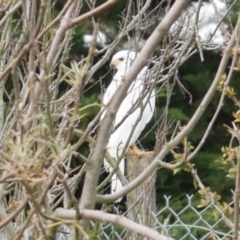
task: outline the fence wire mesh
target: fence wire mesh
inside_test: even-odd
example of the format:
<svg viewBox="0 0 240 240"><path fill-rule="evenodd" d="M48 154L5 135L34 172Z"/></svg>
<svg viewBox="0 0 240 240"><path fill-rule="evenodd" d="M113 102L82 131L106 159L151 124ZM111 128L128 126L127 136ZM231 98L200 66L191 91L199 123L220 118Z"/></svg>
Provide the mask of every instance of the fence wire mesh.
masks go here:
<svg viewBox="0 0 240 240"><path fill-rule="evenodd" d="M218 239L224 240L231 239L233 234L233 224L231 216L226 214L227 210L234 204L231 202L222 209L219 208L217 203L215 203L213 199L209 202L209 204L201 209L197 207L193 200L193 196L186 195L187 204L179 210L177 212L171 205L172 200L171 197L165 197L165 206L158 213L154 215L155 219L154 229L155 229L164 234L173 238L181 240L191 240Z"/></svg>
<svg viewBox="0 0 240 240"><path fill-rule="evenodd" d="M214 202L214 200L210 201L208 205L200 209L195 205L197 205L194 201L193 196L186 195L187 204L177 211L174 205L174 200L169 197L165 196L165 206L159 210L156 214L152 213L153 218L154 222L153 227L155 229L159 232L174 239L181 240L199 240L210 239L227 240L232 239L233 235L233 222L231 217L226 214L228 208L232 206L234 202L231 202L222 209L219 208L217 203ZM125 229L120 228L109 224L100 224L99 229L100 230L97 239L102 239L106 240L119 239L123 240L124 239L128 240L147 239L145 238L140 238L140 236L136 236Z"/></svg>
<svg viewBox="0 0 240 240"><path fill-rule="evenodd" d="M153 228L168 237L179 240L205 240L209 239L218 240L230 240L233 236L233 223L232 214L229 214L228 209L233 206L233 202L226 204L224 208L220 208L214 199L210 200L207 206L199 208L197 203L193 196L186 195L185 204L184 206L176 207L174 199L170 197L165 196L163 206L156 214L152 213L153 221ZM133 240L146 239L136 235L118 226L104 223L96 223L92 222L91 224L95 239L102 240ZM58 234L58 240L67 240L69 236L69 230L65 228L63 232Z"/></svg>

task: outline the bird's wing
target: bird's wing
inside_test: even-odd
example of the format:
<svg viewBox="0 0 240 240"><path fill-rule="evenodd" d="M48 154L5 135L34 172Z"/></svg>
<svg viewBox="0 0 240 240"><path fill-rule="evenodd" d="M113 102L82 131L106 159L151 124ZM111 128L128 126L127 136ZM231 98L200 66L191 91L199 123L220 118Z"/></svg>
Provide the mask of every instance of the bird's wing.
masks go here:
<svg viewBox="0 0 240 240"><path fill-rule="evenodd" d="M155 109L155 90L148 92L144 97L144 83L139 78L143 76L140 75L132 84L129 89L128 93L124 99L117 112L115 120L114 127L116 127L118 123L122 123L114 131L110 136L107 148L111 156L117 159L118 156L121 155L124 148L133 145L139 137L141 133L145 127L152 117ZM123 187L121 182L115 173L112 178L111 189L112 193L120 191ZM125 163L123 158L119 164L119 168L124 174L125 168ZM130 112L127 116L125 115Z"/></svg>
<svg viewBox="0 0 240 240"><path fill-rule="evenodd" d="M116 92L121 83L119 79L120 79L120 73L118 72L114 75L113 79L108 87L105 92L102 100L103 106L101 109L102 110L106 108L115 94L116 94ZM105 115L105 110L101 116L101 121Z"/></svg>
<svg viewBox="0 0 240 240"><path fill-rule="evenodd" d="M152 117L155 109L155 91L153 90L150 92L144 93L145 87L144 81L149 77L146 73L147 68L144 68L138 76L136 80L134 80L130 87L126 96L122 102L117 112L114 124L115 129L113 133L111 134L108 145L108 149L117 149L121 150L129 140L128 147L132 145L137 139L146 125Z"/></svg>

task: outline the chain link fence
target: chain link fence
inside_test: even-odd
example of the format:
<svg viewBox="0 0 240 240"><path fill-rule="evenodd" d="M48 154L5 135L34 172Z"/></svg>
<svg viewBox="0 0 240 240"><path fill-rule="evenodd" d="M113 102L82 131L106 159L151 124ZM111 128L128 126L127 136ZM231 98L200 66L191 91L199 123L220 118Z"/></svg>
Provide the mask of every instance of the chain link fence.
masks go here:
<svg viewBox="0 0 240 240"><path fill-rule="evenodd" d="M160 232L166 235L179 240L191 240L218 239L224 240L231 239L233 234L233 225L232 218L226 214L227 210L233 205L233 202L229 203L221 210L216 202L212 199L206 207L200 208L196 207L196 202L195 204L193 200L193 196L187 196L186 197L187 203L181 210L177 211L171 207L171 202L174 200L169 197L165 197L165 207L160 210L155 216L155 221L154 228Z"/></svg>
<svg viewBox="0 0 240 240"><path fill-rule="evenodd" d="M170 197L165 196L164 199L165 202L163 207L155 214L152 213L154 223L152 227L163 234L177 240L205 240L209 239L216 240L230 240L233 236L233 212L229 213L229 209L233 207L233 202L224 205L224 207L219 207L219 204L212 199L206 206L202 207L198 206L199 201L196 201L193 196L186 195L185 200L185 205L176 207L174 199ZM141 238L141 236L137 236L125 229L111 224L95 223L92 222L92 231L95 236L94 239L103 240L138 240L142 239L146 240L146 238ZM69 236L69 230L64 226L64 230L58 234L58 240L67 240ZM140 222L139 219L136 221Z"/></svg>
<svg viewBox="0 0 240 240"><path fill-rule="evenodd" d="M196 201L193 196L186 195L185 200L185 206L176 206L176 202L173 198L165 196L162 206L163 206L156 214L152 213L152 228L164 235L177 240L229 240L233 238L233 211L228 210L233 208L233 202L222 204L219 207L219 202L215 202L214 199L210 199L208 204L202 208L198 206L199 201ZM101 240L147 240L146 238L142 238L131 232L118 226L112 224L91 222L92 232L91 230L92 239ZM56 240L68 240L70 232L68 225L62 225L58 230ZM26 229L22 239L27 240L31 239L32 232L31 229ZM9 239L6 235L4 229L0 229L0 239L6 240ZM141 216L137 216L134 220L139 223L141 223Z"/></svg>

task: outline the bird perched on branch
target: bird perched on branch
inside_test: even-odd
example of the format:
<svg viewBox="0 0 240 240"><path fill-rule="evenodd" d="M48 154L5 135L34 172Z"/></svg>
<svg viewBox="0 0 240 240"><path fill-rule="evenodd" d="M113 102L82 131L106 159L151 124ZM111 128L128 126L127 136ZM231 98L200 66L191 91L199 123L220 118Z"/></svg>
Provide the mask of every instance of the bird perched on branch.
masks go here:
<svg viewBox="0 0 240 240"><path fill-rule="evenodd" d="M107 150L112 158L119 162L119 168L124 175L125 165L124 159L119 159L120 156L125 154L129 147L135 143L148 122L149 122L153 115L155 107L155 92L153 84L150 78L149 72L147 67L144 67L130 86L127 93L116 114L111 135L107 146ZM124 76L137 56L137 53L133 51L123 50L118 52L112 57L111 64L117 71L106 91L103 97L103 105L107 107L112 98L117 94L117 90L124 80ZM113 193L118 191L122 188L122 184L115 173L112 178L111 187L111 192ZM131 154L142 154L144 153L135 147L131 150ZM113 169L105 159L104 164L106 171L110 171ZM102 113L102 118L106 114Z"/></svg>

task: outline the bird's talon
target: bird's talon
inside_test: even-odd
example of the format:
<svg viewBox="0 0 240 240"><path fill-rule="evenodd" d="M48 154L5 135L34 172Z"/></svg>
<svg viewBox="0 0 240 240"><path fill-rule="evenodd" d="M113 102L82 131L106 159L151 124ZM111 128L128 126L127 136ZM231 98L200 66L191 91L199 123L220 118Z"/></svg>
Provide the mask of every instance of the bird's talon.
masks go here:
<svg viewBox="0 0 240 240"><path fill-rule="evenodd" d="M150 153L155 153L152 151L143 151L137 148L138 147L134 144L132 147L132 149L129 149L126 154L128 156L134 155L141 156L141 157L149 154Z"/></svg>

